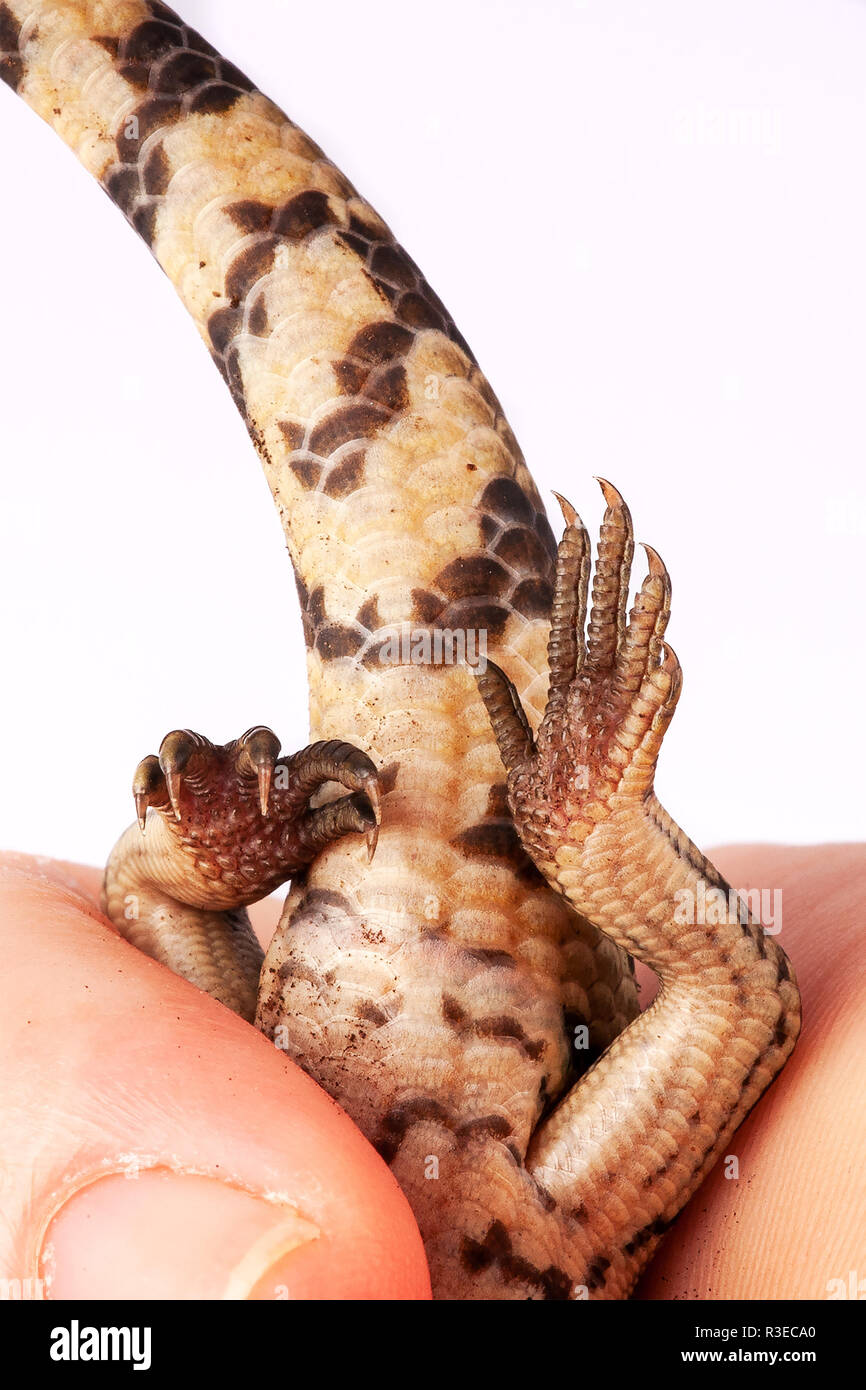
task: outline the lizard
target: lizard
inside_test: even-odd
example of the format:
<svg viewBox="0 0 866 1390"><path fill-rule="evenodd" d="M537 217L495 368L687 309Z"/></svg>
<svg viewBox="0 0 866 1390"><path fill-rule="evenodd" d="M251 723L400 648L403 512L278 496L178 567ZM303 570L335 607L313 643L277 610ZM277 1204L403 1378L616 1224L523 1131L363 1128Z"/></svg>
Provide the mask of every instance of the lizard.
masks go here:
<svg viewBox="0 0 866 1390"><path fill-rule="evenodd" d="M173 730L134 772L136 820L107 861L104 911L133 943L211 993L274 1040L340 1103L387 1162L410 1200L426 1246L435 1297L455 1299L626 1298L668 1228L790 1054L800 1029L800 1005L793 965L743 903L689 922L683 901L736 895L654 796L654 767L682 685L678 660L664 638L671 602L670 576L655 549L629 614L634 529L626 502L609 481L593 572L587 530L565 498L559 544L501 405L447 310L383 221L314 143L236 68L160 0L4 0L0 5L0 77L58 132L150 248L187 307L248 428L284 526L304 620L313 743L289 758L261 725L223 746L189 730ZM394 637L481 635L497 659L475 664L394 659ZM291 879L282 921L264 957L250 927L246 906ZM631 958L643 960L661 979L657 1000L641 1015Z"/></svg>

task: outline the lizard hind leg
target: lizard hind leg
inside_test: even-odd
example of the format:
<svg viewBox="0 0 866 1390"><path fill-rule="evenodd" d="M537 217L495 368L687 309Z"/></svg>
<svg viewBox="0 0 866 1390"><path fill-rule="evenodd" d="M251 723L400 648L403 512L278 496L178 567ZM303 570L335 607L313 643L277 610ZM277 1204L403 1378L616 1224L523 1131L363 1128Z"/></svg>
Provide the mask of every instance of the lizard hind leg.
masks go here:
<svg viewBox="0 0 866 1390"><path fill-rule="evenodd" d="M671 585L665 566L653 548L647 546L648 570L626 619L632 521L618 492L603 482L606 503L586 639L582 638L586 601L582 530L573 508L564 503L566 531L559 548L551 642L551 682L548 703L535 741L520 740L521 714L505 673L495 671L482 689L506 769L509 803L521 841L553 888L610 939L658 973L662 986L651 1008L629 1025L536 1128L526 1156L527 1169L559 1205L574 1281L595 1298L625 1297L661 1237L790 1054L799 1031L801 1003L789 959L718 872L657 802L653 788L656 761L682 687L679 662L663 639L670 611Z"/></svg>
<svg viewBox="0 0 866 1390"><path fill-rule="evenodd" d="M380 795L376 767L360 749L337 740L314 744L289 758L280 757L279 739L262 725L223 746L189 730L174 730L163 739L158 756L151 754L139 763L132 782L137 822L122 835L108 860L103 886L103 908L118 929L133 944L250 1021L254 1020L263 953L245 909L303 869L325 845L348 834L364 835L371 857L378 833ZM335 784L346 793L316 807L310 802Z"/></svg>

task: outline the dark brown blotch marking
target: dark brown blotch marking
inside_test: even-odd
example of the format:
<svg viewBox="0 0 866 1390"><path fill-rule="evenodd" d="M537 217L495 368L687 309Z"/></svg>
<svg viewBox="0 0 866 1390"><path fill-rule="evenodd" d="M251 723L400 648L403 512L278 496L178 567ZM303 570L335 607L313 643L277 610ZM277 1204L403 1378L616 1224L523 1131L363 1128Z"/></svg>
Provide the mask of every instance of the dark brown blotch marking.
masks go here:
<svg viewBox="0 0 866 1390"><path fill-rule="evenodd" d="M495 553L508 565L517 571L534 574L540 571L545 574L549 567L549 555L541 539L534 530L524 527L513 527L504 533L494 547Z"/></svg>
<svg viewBox="0 0 866 1390"><path fill-rule="evenodd" d="M257 337L265 337L269 329L269 322L266 301L266 296L263 291L256 297L249 310L247 323L249 331Z"/></svg>
<svg viewBox="0 0 866 1390"><path fill-rule="evenodd" d="M534 1179L534 1187L539 1200L544 1210L549 1213L553 1211L557 1208L557 1201L549 1191L540 1183Z"/></svg>
<svg viewBox="0 0 866 1390"><path fill-rule="evenodd" d="M130 216L137 200L141 195L142 190L137 167L133 165L115 165L104 175L103 186L107 194L126 216Z"/></svg>
<svg viewBox="0 0 866 1390"><path fill-rule="evenodd" d="M509 591L512 582L507 572L499 562L488 555L477 555L457 558L441 570L435 581L442 591L452 600L478 596L498 596Z"/></svg>
<svg viewBox="0 0 866 1390"><path fill-rule="evenodd" d="M319 585L311 592L308 602L308 611L312 621L318 628L326 619L326 613L324 599L324 591L323 586Z"/></svg>
<svg viewBox="0 0 866 1390"><path fill-rule="evenodd" d="M388 1111L381 1122L381 1132L375 1146L386 1162L391 1162L396 1154L407 1131L416 1124L426 1122L438 1123L447 1128L453 1129L452 1117L442 1104L432 1098L419 1098L397 1104Z"/></svg>
<svg viewBox="0 0 866 1390"><path fill-rule="evenodd" d="M508 818L510 811L508 803L507 788L505 783L495 783L489 788L486 811L486 815L496 819Z"/></svg>
<svg viewBox="0 0 866 1390"><path fill-rule="evenodd" d="M246 419L246 409L242 371L240 361L239 351L233 341L229 346L222 361L222 373L237 407L242 416Z"/></svg>
<svg viewBox="0 0 866 1390"><path fill-rule="evenodd" d="M479 499L478 505L483 510L489 512L504 522L531 525L534 519L534 510L524 492L513 479L506 477L497 477L487 484Z"/></svg>
<svg viewBox="0 0 866 1390"><path fill-rule="evenodd" d="M17 92L25 68L19 52L20 24L7 5L3 2L0 6L0 63L0 79Z"/></svg>
<svg viewBox="0 0 866 1390"><path fill-rule="evenodd" d="M315 637L316 624L312 615L313 601L313 596L321 592L321 588L314 591L314 595L311 595L299 574L293 561L292 565L299 602L305 643L308 648L312 647ZM294 470L295 465L293 460L292 466Z"/></svg>
<svg viewBox="0 0 866 1390"><path fill-rule="evenodd" d="M357 920L357 914L349 899L338 891L321 888L314 888L306 892L297 909L297 913L314 908L331 908L336 909L353 920Z"/></svg>
<svg viewBox="0 0 866 1390"><path fill-rule="evenodd" d="M108 52L112 58L117 59L120 46L120 38L113 36L94 36L93 41ZM0 39L0 47L2 47L2 39Z"/></svg>
<svg viewBox="0 0 866 1390"><path fill-rule="evenodd" d="M381 365L408 354L414 342L414 335L405 327L390 321L382 321L369 324L355 334L348 347L346 356L355 358L372 365Z"/></svg>
<svg viewBox="0 0 866 1390"><path fill-rule="evenodd" d="M233 260L226 274L225 287L226 295L235 307L244 300L256 282L272 270L275 253L279 243L278 238L272 235L267 235L244 248Z"/></svg>
<svg viewBox="0 0 866 1390"><path fill-rule="evenodd" d="M557 552L557 542L547 517L542 513L536 513L535 520L535 530L541 541L551 566L555 564Z"/></svg>
<svg viewBox="0 0 866 1390"><path fill-rule="evenodd" d="M606 1257L599 1257L590 1265L586 1273L585 1282L589 1290L593 1291L603 1286L606 1281L606 1272L610 1266L610 1260Z"/></svg>
<svg viewBox="0 0 866 1390"><path fill-rule="evenodd" d="M490 1139L505 1140L513 1133L512 1127L504 1117L500 1115L492 1114L467 1121L460 1125L456 1132L457 1138L464 1143Z"/></svg>
<svg viewBox="0 0 866 1390"><path fill-rule="evenodd" d="M151 19L141 23L119 42L119 55L122 60L132 63L149 65L168 54L184 48L184 40L181 28L173 23L162 22L157 19Z"/></svg>
<svg viewBox="0 0 866 1390"><path fill-rule="evenodd" d="M275 212L273 224L273 230L280 235L294 242L299 242L324 226L337 224L339 219L331 205L327 194L319 190L308 190L291 198Z"/></svg>
<svg viewBox="0 0 866 1390"><path fill-rule="evenodd" d="M290 465L291 469L306 490L312 490L318 486L323 469L320 460L308 456L291 459Z"/></svg>
<svg viewBox="0 0 866 1390"><path fill-rule="evenodd" d="M346 358L332 360L332 368L342 394L349 396L357 396L363 388L369 374L369 367L362 363Z"/></svg>
<svg viewBox="0 0 866 1390"><path fill-rule="evenodd" d="M553 599L553 586L548 580L539 578L523 580L515 589L511 597L512 607L526 618L538 618L547 619L550 615Z"/></svg>
<svg viewBox="0 0 866 1390"><path fill-rule="evenodd" d="M626 1254L631 1255L635 1254L656 1237L661 1236L670 1227L674 1218L669 1219L658 1217L638 1231L623 1247Z"/></svg>
<svg viewBox="0 0 866 1390"><path fill-rule="evenodd" d="M351 452L327 472L323 485L323 490L327 496L342 497L350 494L358 489L364 480L365 471L366 451L362 448Z"/></svg>
<svg viewBox="0 0 866 1390"><path fill-rule="evenodd" d="M467 1014L453 996L442 994L442 1014L445 1022L455 1029L460 1029L467 1023Z"/></svg>
<svg viewBox="0 0 866 1390"><path fill-rule="evenodd" d="M147 63L126 62L117 60L117 71L129 85L145 92L148 87L150 71L150 67Z"/></svg>
<svg viewBox="0 0 866 1390"><path fill-rule="evenodd" d="M292 567L300 609L305 642L307 648L311 647L314 636L308 610L309 606L309 593L293 561Z"/></svg>
<svg viewBox="0 0 866 1390"><path fill-rule="evenodd" d="M252 199L244 199L229 205L224 209L225 213L240 230L246 233L261 232L269 230L274 211L273 207L258 200Z"/></svg>
<svg viewBox="0 0 866 1390"><path fill-rule="evenodd" d="M513 823L509 820L486 820L464 830L452 839L451 843L468 857L483 858L496 858L512 864L522 864L526 858L526 853L520 841L518 833Z"/></svg>
<svg viewBox="0 0 866 1390"><path fill-rule="evenodd" d="M357 1017L361 1020L371 1023L375 1027L381 1027L389 1021L388 1014L371 1001L364 1001L359 1007L357 1011Z"/></svg>
<svg viewBox="0 0 866 1390"><path fill-rule="evenodd" d="M443 629L456 629L473 630L478 632L486 631L489 637L495 639L501 637L510 616L510 608L482 598L473 598L453 603L444 610L437 622L436 626Z"/></svg>
<svg viewBox="0 0 866 1390"><path fill-rule="evenodd" d="M217 50L197 31L186 25L185 27L186 42L188 47L202 53L206 53L215 58L220 58Z"/></svg>
<svg viewBox="0 0 866 1390"><path fill-rule="evenodd" d="M349 224L349 230L355 235L364 237L368 242L378 241L382 234L382 228L372 213L371 209L360 209L356 208L350 213ZM365 211L372 214L369 220L364 216Z"/></svg>
<svg viewBox="0 0 866 1390"><path fill-rule="evenodd" d="M371 373L364 387L364 395L396 414L408 409L410 402L406 370L401 364L389 364Z"/></svg>
<svg viewBox="0 0 866 1390"><path fill-rule="evenodd" d="M331 624L320 629L316 634L315 647L324 660L333 660L355 656L365 641L363 637L356 629L340 624Z"/></svg>
<svg viewBox="0 0 866 1390"><path fill-rule="evenodd" d="M480 1273L497 1263L507 1282L518 1282L537 1289L545 1299L559 1301L569 1299L571 1291L571 1281L564 1271L552 1265L543 1271L524 1258L513 1253L511 1240L502 1221L493 1221L483 1241L477 1241L469 1237L464 1237L461 1246L461 1264L469 1273Z"/></svg>
<svg viewBox="0 0 866 1390"><path fill-rule="evenodd" d="M417 329L433 329L445 333L447 329L446 319L421 295L413 290L401 295L395 306L395 312L398 319L407 326ZM387 293L389 288L386 282L377 281L377 285Z"/></svg>
<svg viewBox="0 0 866 1390"><path fill-rule="evenodd" d="M747 1090L752 1082L755 1074L764 1063L764 1059L763 1055L759 1055L752 1064L745 1076L742 1085L743 1093Z"/></svg>
<svg viewBox="0 0 866 1390"><path fill-rule="evenodd" d="M412 589L412 605L411 616L414 621L426 624L434 623L441 614L446 602L441 597L422 589Z"/></svg>
<svg viewBox="0 0 866 1390"><path fill-rule="evenodd" d="M241 326L241 310L225 306L214 311L208 318L207 327L209 337L215 353L221 356L227 351L229 345Z"/></svg>
<svg viewBox="0 0 866 1390"><path fill-rule="evenodd" d="M179 119L181 112L180 104L172 98L152 96L143 101L127 119L123 122L116 138L118 156L121 163L132 164L137 162L143 142L155 131L163 127L172 125Z"/></svg>
<svg viewBox="0 0 866 1390"><path fill-rule="evenodd" d="M390 411L374 402L362 402L348 404L335 410L316 425L310 435L309 446L312 452L327 457L345 444L353 440L362 440L372 437L390 417Z"/></svg>
<svg viewBox="0 0 866 1390"><path fill-rule="evenodd" d="M379 770L379 783L382 793L386 794L394 790L399 776L400 765L399 761L395 760Z"/></svg>
<svg viewBox="0 0 866 1390"><path fill-rule="evenodd" d="M446 306L430 285L424 278L418 266L413 262L411 262L420 282L419 287L428 301L442 316L447 321L451 321Z"/></svg>
<svg viewBox="0 0 866 1390"><path fill-rule="evenodd" d="M520 1044L523 1051L532 1060L538 1060L544 1051L544 1043L539 1040L529 1040L522 1026L516 1019L505 1016L490 1016L476 1021L473 1025L473 1031L480 1035L504 1039L512 1039Z"/></svg>
<svg viewBox="0 0 866 1390"><path fill-rule="evenodd" d="M303 981L309 983L316 989L321 989L324 982L321 974L299 960L289 957L278 966L277 973L278 979L282 985L286 985L289 981Z"/></svg>
<svg viewBox="0 0 866 1390"><path fill-rule="evenodd" d="M382 625L378 607L378 598L374 595L363 603L356 613L356 620L359 625L365 628L370 632L374 632Z"/></svg>
<svg viewBox="0 0 866 1390"><path fill-rule="evenodd" d="M561 1269L556 1265L548 1265L548 1268L541 1270L541 1291L548 1302L568 1302L571 1297L571 1280L565 1269Z"/></svg>
<svg viewBox="0 0 866 1390"><path fill-rule="evenodd" d="M189 104L190 113L207 114L219 114L228 111L237 103L241 95L235 86L231 86L219 81L215 81L202 86L191 98Z"/></svg>
<svg viewBox="0 0 866 1390"><path fill-rule="evenodd" d="M488 1269L493 1262L494 1257L487 1249L484 1243L476 1241L469 1237L464 1237L461 1243L460 1257L463 1268L470 1274L478 1274Z"/></svg>
<svg viewBox="0 0 866 1390"><path fill-rule="evenodd" d="M475 1022L474 1029L479 1035L512 1038L518 1041L524 1041L526 1036L525 1031L519 1021L504 1015L496 1015L482 1018Z"/></svg>
<svg viewBox="0 0 866 1390"><path fill-rule="evenodd" d="M401 247L393 244L386 244L376 247L370 261L370 271L378 279L382 279L401 289L414 289L417 285L419 277L418 270Z"/></svg>
<svg viewBox="0 0 866 1390"><path fill-rule="evenodd" d="M181 96L215 79L217 75L214 59L208 55L195 52L191 50L184 50L159 59L152 67L149 84L152 90L170 95Z"/></svg>
<svg viewBox="0 0 866 1390"><path fill-rule="evenodd" d="M140 203L131 214L130 221L141 238L151 248L155 237L159 206L156 202Z"/></svg>
<svg viewBox="0 0 866 1390"><path fill-rule="evenodd" d="M299 421L279 420L278 427L292 451L302 448L306 434L306 427Z"/></svg>
<svg viewBox="0 0 866 1390"><path fill-rule="evenodd" d="M351 231L341 230L338 239L365 263L370 248L369 242L366 238L355 234ZM370 275L371 283L378 286L378 282ZM397 292L392 290L391 295Z"/></svg>
<svg viewBox="0 0 866 1390"><path fill-rule="evenodd" d="M164 194L169 184L171 177L171 167L162 143L158 141L149 152L142 166L141 180L144 191L148 194L156 196Z"/></svg>
<svg viewBox="0 0 866 1390"><path fill-rule="evenodd" d="M500 1259L510 1254L512 1249L512 1241L504 1224L498 1220L493 1220L484 1239L484 1247L492 1259Z"/></svg>

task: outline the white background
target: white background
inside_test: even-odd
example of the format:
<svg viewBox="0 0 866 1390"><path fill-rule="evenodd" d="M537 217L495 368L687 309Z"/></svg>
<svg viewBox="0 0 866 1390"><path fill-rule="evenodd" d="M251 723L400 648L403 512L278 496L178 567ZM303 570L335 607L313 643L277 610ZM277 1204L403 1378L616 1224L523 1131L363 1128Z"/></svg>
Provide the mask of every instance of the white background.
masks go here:
<svg viewBox="0 0 866 1390"><path fill-rule="evenodd" d="M183 13L321 143L381 212L443 297L498 391L542 491L564 490L594 527L603 508L592 474L611 477L630 501L638 534L661 550L675 581L670 637L685 667L685 689L658 774L661 799L701 844L754 838L801 842L862 836L863 550L866 529L864 354L866 327L866 9L843 0L590 0L586 3L468 0L280 3L276 0L187 0ZM169 286L142 246L52 133L5 89L0 94L3 168L0 585L6 666L1 689L0 845L100 863L130 815L133 765L172 727L190 725L221 741L262 720L293 747L307 741L303 654L294 588L278 522L255 456L223 385Z"/></svg>

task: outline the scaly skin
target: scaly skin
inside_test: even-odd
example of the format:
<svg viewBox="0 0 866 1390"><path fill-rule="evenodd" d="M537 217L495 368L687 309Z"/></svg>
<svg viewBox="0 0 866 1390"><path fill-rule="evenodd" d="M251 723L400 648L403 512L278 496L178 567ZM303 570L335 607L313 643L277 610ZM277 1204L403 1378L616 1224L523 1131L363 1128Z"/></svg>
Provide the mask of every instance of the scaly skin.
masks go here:
<svg viewBox="0 0 866 1390"><path fill-rule="evenodd" d="M662 809L653 792L656 760L682 686L679 662L662 640L669 616L671 587L664 563L648 546L649 572L625 623L633 535L629 511L610 484L602 483L608 502L599 548L588 636L585 640L590 540L572 507L562 501L567 526L559 550L550 642L550 694L537 737L533 735L508 677L493 665L479 681L507 770L509 803L522 839L548 881L577 910L655 971L662 982L654 1005L627 1029L538 1129L526 1157L527 1167L575 1222L586 1284L610 1297L625 1296L662 1235L790 1054L800 1029L800 999L789 960L738 898L730 911L731 887ZM710 908L699 914L700 889L709 890Z"/></svg>
<svg viewBox="0 0 866 1390"><path fill-rule="evenodd" d="M132 784L139 824L122 835L108 862L103 885L103 908L134 945L188 979L252 1023L255 1017L263 953L244 909L299 873L329 844L352 832L364 833L371 858L378 836L380 797L378 777L370 758L351 745L337 741L315 744L289 759L278 759L279 742L271 731L259 725L223 748L188 730L173 731L162 742L159 757L149 756L140 762ZM310 799L328 783L344 786L350 793L312 810Z"/></svg>
<svg viewBox="0 0 866 1390"><path fill-rule="evenodd" d="M623 1297L669 1222L794 1043L797 993L783 956L755 929L677 928L673 893L719 877L651 799L651 776L674 675L621 632L631 537L619 497L609 492L586 668L570 670L586 557L575 580L567 556L586 549L570 525L554 591L555 545L537 493L495 397L448 314L377 215L307 137L165 6L143 0L8 0L0 5L0 75L61 134L147 242L188 308L247 422L286 530L304 613L314 739L348 740L381 771L381 836L372 865L354 829L369 828L370 803L353 803L358 823L328 821L335 838L306 869L294 853L259 856L277 824L287 847L312 809L307 799L261 816L253 783L238 787L231 748L206 751L194 781L167 756L147 761L139 796L154 795L145 839L136 827L121 839L106 872L106 906L122 931L248 1015L257 961L241 916L244 903L277 872L297 877L262 973L256 1022L340 1101L393 1167L417 1214L440 1298ZM470 673L460 668L382 663L383 643L399 628L484 629L515 691L492 668L484 689L509 770L510 816L499 755ZM656 964L664 980L660 1004L627 1031L578 1085L570 1029L585 1021L595 1056L638 1012L626 948ZM537 724L547 690L546 642L553 603L553 698L536 759L514 702ZM244 826L198 854L210 816ZM582 915L576 917L544 884L525 851ZM667 582L654 572L643 610Z"/></svg>

